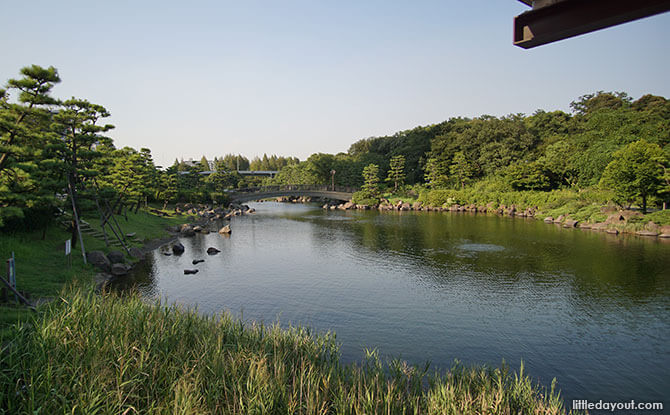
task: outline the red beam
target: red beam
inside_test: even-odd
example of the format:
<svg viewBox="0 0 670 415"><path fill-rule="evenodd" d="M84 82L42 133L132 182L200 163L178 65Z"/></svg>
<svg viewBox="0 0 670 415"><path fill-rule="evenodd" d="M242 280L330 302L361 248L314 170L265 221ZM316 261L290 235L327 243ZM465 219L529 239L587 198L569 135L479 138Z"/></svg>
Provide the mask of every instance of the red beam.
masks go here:
<svg viewBox="0 0 670 415"><path fill-rule="evenodd" d="M514 22L514 44L526 49L587 33L642 18L670 11L670 0L574 0L546 1L544 7L538 7L542 2L536 0L534 9L515 17Z"/></svg>

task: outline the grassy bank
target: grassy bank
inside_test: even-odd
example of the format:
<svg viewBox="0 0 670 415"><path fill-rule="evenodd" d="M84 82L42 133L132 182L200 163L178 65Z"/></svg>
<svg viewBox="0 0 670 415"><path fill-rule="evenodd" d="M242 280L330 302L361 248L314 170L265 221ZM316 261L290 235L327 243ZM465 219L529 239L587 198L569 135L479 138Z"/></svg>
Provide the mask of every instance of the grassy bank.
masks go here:
<svg viewBox="0 0 670 415"><path fill-rule="evenodd" d="M14 252L16 263L17 289L28 294L33 299L56 296L66 284L89 284L96 272L92 266L84 264L79 244L72 251L72 266L68 267L64 251L65 241L72 236L62 227L54 224L45 233L41 231L31 232L0 232L0 259L2 263ZM136 213L128 213L127 220L124 216L116 217L124 233L136 233L131 245L139 247L144 241L167 236L166 227L186 221L190 218L186 216L171 218L162 217L143 211ZM25 307L16 306L11 302L7 304L0 304L0 333L10 324L18 319L26 319L29 312ZM109 252L103 240L84 234L84 245L87 251L99 250ZM94 229L99 229L99 217L84 217Z"/></svg>
<svg viewBox="0 0 670 415"><path fill-rule="evenodd" d="M592 188L580 190L564 189L549 191L511 191L499 190L495 184L484 182L480 182L461 190L449 189L418 189L419 196L417 200L421 202L426 206L437 207L448 207L455 204L464 205L474 204L478 206L485 206L490 203L496 208L502 205L508 206L515 205L518 211L522 211L528 208L534 209L536 218L542 219L547 216L558 217L562 215L581 222L597 223L606 220L608 215L604 208L617 209L611 204L612 196L610 192ZM647 222L652 221L659 225L670 225L670 211L666 210L647 214L634 219L630 225L630 230L640 230Z"/></svg>
<svg viewBox="0 0 670 415"><path fill-rule="evenodd" d="M516 375L505 369L466 368L461 366L439 375L397 361L384 366L373 353L360 365L340 365L338 348L331 335L311 336L307 330L246 325L226 314L213 318L175 307L147 305L136 296L97 295L78 292L67 294L47 306L30 323L14 328L13 341L5 345L0 373L0 406L6 413L19 414L94 413L105 414L160 413L181 414L204 413L292 414L296 413L351 414L564 414L559 397L553 392L543 393L523 374Z"/></svg>

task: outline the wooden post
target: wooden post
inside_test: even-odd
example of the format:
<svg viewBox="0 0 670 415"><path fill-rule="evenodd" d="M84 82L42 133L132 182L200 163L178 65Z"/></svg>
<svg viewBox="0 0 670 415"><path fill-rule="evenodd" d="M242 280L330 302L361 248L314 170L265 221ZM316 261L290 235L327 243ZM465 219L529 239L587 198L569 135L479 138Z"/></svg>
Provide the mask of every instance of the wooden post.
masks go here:
<svg viewBox="0 0 670 415"><path fill-rule="evenodd" d="M34 311L35 311L35 307L23 296L13 287L12 287L10 283L4 279L5 278L0 277L0 281L8 288L12 291L17 298L17 300L23 303L28 306L28 307Z"/></svg>

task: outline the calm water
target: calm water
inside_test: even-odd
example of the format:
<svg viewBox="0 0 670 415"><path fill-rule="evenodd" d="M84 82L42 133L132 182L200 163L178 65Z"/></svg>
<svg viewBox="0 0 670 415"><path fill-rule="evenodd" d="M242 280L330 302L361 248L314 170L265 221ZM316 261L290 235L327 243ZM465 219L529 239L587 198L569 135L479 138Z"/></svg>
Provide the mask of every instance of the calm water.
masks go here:
<svg viewBox="0 0 670 415"><path fill-rule="evenodd" d="M547 386L555 376L566 399L664 401L670 388L670 243L644 238L614 236L590 231L566 230L538 221L456 213L327 211L308 205L256 203L257 214L233 219L230 239L216 233L181 239L187 250L182 256L164 256L157 250L133 279L147 297L167 297L170 301L197 306L201 312L212 313L228 310L247 319L307 325L320 332L335 330L344 361L360 360L364 348L378 348L382 355L400 357L414 363L432 362L433 367L447 368L457 359L467 364L500 365L503 359L517 371L522 360L531 377ZM223 251L214 257L204 253L211 245ZM197 275L183 275L184 268L199 268ZM192 259L207 260L193 267Z"/></svg>

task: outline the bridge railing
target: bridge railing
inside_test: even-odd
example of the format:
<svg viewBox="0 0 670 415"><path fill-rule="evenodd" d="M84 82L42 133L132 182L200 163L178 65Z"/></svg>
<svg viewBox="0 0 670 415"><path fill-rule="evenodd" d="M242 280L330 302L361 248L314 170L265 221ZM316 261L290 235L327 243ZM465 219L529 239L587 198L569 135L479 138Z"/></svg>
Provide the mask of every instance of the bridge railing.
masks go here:
<svg viewBox="0 0 670 415"><path fill-rule="evenodd" d="M229 193L233 194L256 193L270 193L286 191L288 192L293 191L313 191L330 192L349 193L353 193L361 189L354 187L322 185L274 185L272 186L264 186L240 189L236 189Z"/></svg>

